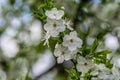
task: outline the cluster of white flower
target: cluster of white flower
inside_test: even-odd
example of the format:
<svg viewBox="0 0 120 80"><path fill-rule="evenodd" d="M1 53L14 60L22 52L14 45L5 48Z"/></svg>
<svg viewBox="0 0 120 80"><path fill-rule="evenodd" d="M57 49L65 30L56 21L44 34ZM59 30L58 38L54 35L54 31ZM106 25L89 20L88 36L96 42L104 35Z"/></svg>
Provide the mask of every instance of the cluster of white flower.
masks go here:
<svg viewBox="0 0 120 80"><path fill-rule="evenodd" d="M82 40L77 36L77 32L73 30L73 28L71 26L71 21L70 21L66 19L61 18L64 16L64 11L62 10L58 10L57 8L53 8L50 10L46 10L45 14L47 17L47 21L45 25L44 24L44 29L46 32L45 39L45 43L43 44L47 44L49 47L49 38L52 37L56 37L56 38L60 37L60 32L63 32L67 29L71 30L70 31L70 33L65 35L63 38L63 42L60 44L56 44L54 52L55 57L57 57L57 61L58 63L62 63L65 61L63 60L68 60L72 59L76 56L78 48L81 48L82 44Z"/></svg>
<svg viewBox="0 0 120 80"><path fill-rule="evenodd" d="M82 72L82 76L86 75L84 74L86 73L91 69L92 70L91 74L92 76L91 80L120 80L120 64L119 60L114 62L113 64L114 64L112 69L108 69L104 64L101 64L97 65L93 63L92 59L83 57L81 56L80 55L77 59L77 63L76 67L78 71ZM83 80L83 77L80 79Z"/></svg>
<svg viewBox="0 0 120 80"><path fill-rule="evenodd" d="M62 10L58 10L57 8L53 8L50 10L46 10L45 14L47 17L46 24L44 25L44 29L46 32L45 39L45 43L43 44L47 44L49 47L49 38L52 37L61 38L60 33L64 32L67 29L69 29L70 32L65 34L66 35L62 36L62 42L60 43L56 43L54 52L54 56L57 57L57 63L63 63L65 61L73 59L76 59L77 62L76 67L77 71L83 72L82 73L82 77L86 73L91 69L92 69L92 71L91 75L96 76L97 74L97 79L99 78L101 80L101 79L106 80L106 79L108 80L112 80L114 76L111 75L110 70L107 69L107 68L100 65L95 65L92 58L83 57L79 55L77 55L78 50L81 48L83 43L81 39L77 36L77 32L71 27L71 22L69 20L61 18L64 16L64 11ZM115 73L116 68L114 68L112 73L116 74ZM117 78L116 80L118 80ZM109 77L110 76L112 77Z"/></svg>
<svg viewBox="0 0 120 80"><path fill-rule="evenodd" d="M86 73L91 69L92 70L91 75L92 75L91 80L120 80L120 65L119 67L114 64L113 68L111 69L105 68L107 67L103 64L96 65L90 60L92 59L88 59L83 57L79 57L77 60L77 64L76 67L78 71L82 72L82 76L81 74L82 78L81 76L80 80L83 80L83 77L85 74Z"/></svg>
<svg viewBox="0 0 120 80"><path fill-rule="evenodd" d="M46 39L45 44L49 45L49 41L48 41L50 37L56 37L60 34L59 33L64 31L65 30L65 26L62 19L61 19L64 14L64 11L62 10L58 10L55 8L51 9L53 10L46 10L46 13L45 13L47 17L47 22L44 26L45 31L46 29L46 34L45 39L45 41Z"/></svg>
<svg viewBox="0 0 120 80"><path fill-rule="evenodd" d="M91 80L120 80L120 62L116 61L118 62L115 62L112 69L108 69L104 64L100 64L98 65L94 64L93 60L90 58L88 58L80 56L78 57L77 58L77 66L76 64L77 71L83 72L82 73L82 75L81 76L84 76L86 72L87 73L90 69L92 70L91 74L92 76ZM83 77L81 77L82 78L79 80L83 80Z"/></svg>
<svg viewBox="0 0 120 80"><path fill-rule="evenodd" d="M118 59L120 58L116 59L113 61L114 65L112 69L112 73L114 77L114 80L120 80L120 59Z"/></svg>
<svg viewBox="0 0 120 80"><path fill-rule="evenodd" d="M45 44L49 45L49 43L48 39L51 37L58 37L59 33L65 31L66 27L67 28L71 30L73 30L70 25L71 25L70 21L64 20L62 18L64 14L64 11L62 10L57 10L57 8L53 8L52 10L46 10L45 15L46 13L47 18L47 22L44 26L45 31L46 29L46 34L45 39L45 41L46 39Z"/></svg>
<svg viewBox="0 0 120 80"><path fill-rule="evenodd" d="M76 67L78 71L82 72L82 76L83 76L84 76L85 72L86 73L91 69L92 70L91 75L92 75L91 80L120 80L120 62L118 61L116 61L112 64L114 64L112 69L108 69L104 64L101 64L97 65L92 62L92 59L87 58L83 57L80 57L80 55L77 59L77 63ZM81 78L80 80L83 80L83 77L82 77Z"/></svg>
<svg viewBox="0 0 120 80"><path fill-rule="evenodd" d="M74 31L72 31L72 33L71 31L69 35L66 34L63 38L63 40L62 44L56 44L55 50L54 53L57 58L57 62L60 63L61 63L65 60L69 60L74 58L76 56L78 48L81 48L82 42L82 40L81 39L77 37L77 33Z"/></svg>
<svg viewBox="0 0 120 80"><path fill-rule="evenodd" d="M93 79L106 80L113 80L113 75L112 77L111 70L107 68L106 68L104 64L98 64L100 65L95 65L91 74L93 75L91 76L96 76L98 77L93 77Z"/></svg>

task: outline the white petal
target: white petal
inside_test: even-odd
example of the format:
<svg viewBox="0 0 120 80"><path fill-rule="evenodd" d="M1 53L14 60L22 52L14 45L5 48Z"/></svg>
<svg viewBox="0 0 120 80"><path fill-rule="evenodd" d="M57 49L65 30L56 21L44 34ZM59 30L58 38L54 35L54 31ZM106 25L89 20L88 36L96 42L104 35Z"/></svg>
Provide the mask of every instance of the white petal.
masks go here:
<svg viewBox="0 0 120 80"><path fill-rule="evenodd" d="M74 51L78 48L75 46L70 46L67 48L71 51Z"/></svg>
<svg viewBox="0 0 120 80"><path fill-rule="evenodd" d="M86 66L79 64L77 64L76 67L78 71L82 72L83 75L88 72L90 68L87 68Z"/></svg>
<svg viewBox="0 0 120 80"><path fill-rule="evenodd" d="M70 35L76 37L77 36L77 32L75 31L74 31L70 33Z"/></svg>
<svg viewBox="0 0 120 80"><path fill-rule="evenodd" d="M60 33L55 30L52 30L50 34L51 34L52 37L58 37L59 34Z"/></svg>
<svg viewBox="0 0 120 80"><path fill-rule="evenodd" d="M70 37L69 35L65 35L63 39L63 41L69 41Z"/></svg>
<svg viewBox="0 0 120 80"><path fill-rule="evenodd" d="M64 56L65 60L69 60L72 59L72 54L69 53L65 53Z"/></svg>
<svg viewBox="0 0 120 80"><path fill-rule="evenodd" d="M57 58L58 57L61 56L61 52L60 51L56 51L55 49L54 54Z"/></svg>
<svg viewBox="0 0 120 80"><path fill-rule="evenodd" d="M57 13L57 8L52 8L52 10L51 11L55 13L56 11Z"/></svg>
<svg viewBox="0 0 120 80"><path fill-rule="evenodd" d="M51 29L52 29L50 24L48 23L47 22L44 26L44 29L47 31L51 31Z"/></svg>
<svg viewBox="0 0 120 80"><path fill-rule="evenodd" d="M58 48L59 46L58 42L55 46L55 48Z"/></svg>
<svg viewBox="0 0 120 80"><path fill-rule="evenodd" d="M63 63L64 59L64 56L61 56L57 58L57 62L59 63Z"/></svg>
<svg viewBox="0 0 120 80"><path fill-rule="evenodd" d="M49 10L46 10L45 15L48 16L50 12Z"/></svg>
<svg viewBox="0 0 120 80"><path fill-rule="evenodd" d="M54 8L51 10L46 10L45 14L48 18L53 19L55 19L57 17L53 14L56 14L57 10L58 9Z"/></svg>
<svg viewBox="0 0 120 80"><path fill-rule="evenodd" d="M68 41L64 41L62 44L64 47L68 47L69 42Z"/></svg>
<svg viewBox="0 0 120 80"><path fill-rule="evenodd" d="M62 20L59 20L55 23L57 24L56 28L58 32L63 32L65 29L65 27Z"/></svg>
<svg viewBox="0 0 120 80"><path fill-rule="evenodd" d="M85 60L85 58L81 56L78 56L77 59L77 63L82 64L84 64Z"/></svg>
<svg viewBox="0 0 120 80"><path fill-rule="evenodd" d="M56 44L54 52L54 54L57 58L58 57L62 55L62 52L64 48L60 45Z"/></svg>
<svg viewBox="0 0 120 80"><path fill-rule="evenodd" d="M49 18L51 19L55 19L57 17L52 14L54 13L50 11L46 11L45 15Z"/></svg>
<svg viewBox="0 0 120 80"><path fill-rule="evenodd" d="M81 48L82 44L82 41L81 40L79 41L74 42L74 45L76 45L76 47Z"/></svg>
<svg viewBox="0 0 120 80"><path fill-rule="evenodd" d="M59 10L57 15L56 16L56 20L57 20L61 19L64 14L64 11L63 10Z"/></svg>
<svg viewBox="0 0 120 80"><path fill-rule="evenodd" d="M62 55L61 48L59 47L54 50L54 54L57 58L58 57Z"/></svg>
<svg viewBox="0 0 120 80"><path fill-rule="evenodd" d="M50 18L51 19L53 19L60 20L64 14L64 11L62 10L57 10L57 8L52 8L52 10L48 10L45 12L46 16Z"/></svg>

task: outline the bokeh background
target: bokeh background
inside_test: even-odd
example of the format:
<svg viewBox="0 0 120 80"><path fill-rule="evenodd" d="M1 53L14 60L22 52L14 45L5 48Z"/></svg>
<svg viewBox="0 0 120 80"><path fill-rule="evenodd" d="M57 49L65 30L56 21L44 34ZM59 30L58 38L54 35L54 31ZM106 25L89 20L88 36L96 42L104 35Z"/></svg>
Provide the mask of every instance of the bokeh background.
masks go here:
<svg viewBox="0 0 120 80"><path fill-rule="evenodd" d="M39 11L39 6L42 2L44 0L0 0L0 80L18 80L22 78L22 80L23 80L26 74L28 73L30 78L34 80L67 80L68 75L67 74L64 70L64 68L70 68L72 64L70 61L67 61L62 64L57 64L54 56L53 55L54 44L55 42L54 40L50 40L51 44L50 43L51 48L47 48L49 47L43 45L43 41L42 41L44 33L43 30L42 26L42 22L39 18L32 16L33 15L35 10ZM64 6L65 8L66 15L72 20L74 29L77 30L79 36L82 38L85 45L90 46L96 37L98 39L100 44L98 49L96 50L108 49L112 51L112 52L113 53L108 56L113 56L113 61L111 62L118 62L119 67L120 65L120 0L57 0L57 3L54 5Z"/></svg>

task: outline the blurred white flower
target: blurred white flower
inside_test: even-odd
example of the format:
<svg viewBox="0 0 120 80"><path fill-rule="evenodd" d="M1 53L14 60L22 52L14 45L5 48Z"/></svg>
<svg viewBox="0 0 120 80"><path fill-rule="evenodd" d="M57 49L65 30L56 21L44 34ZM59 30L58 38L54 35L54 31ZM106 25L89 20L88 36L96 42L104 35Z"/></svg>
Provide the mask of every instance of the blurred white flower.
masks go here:
<svg viewBox="0 0 120 80"><path fill-rule="evenodd" d="M105 35L105 45L107 48L113 50L111 51L116 51L119 47L119 42L117 37L113 35L108 33L108 34Z"/></svg>
<svg viewBox="0 0 120 80"><path fill-rule="evenodd" d="M21 22L20 19L16 18L13 18L10 22L12 27L16 28L16 29L20 27L21 26Z"/></svg>
<svg viewBox="0 0 120 80"><path fill-rule="evenodd" d="M116 80L120 80L120 68L119 68L115 66L112 68L112 73L115 79Z"/></svg>
<svg viewBox="0 0 120 80"><path fill-rule="evenodd" d="M113 80L114 76L112 74L110 69L106 68L104 64L98 64L100 65L95 65L94 69L91 74L94 76L97 76L97 79L102 80Z"/></svg>
<svg viewBox="0 0 120 80"><path fill-rule="evenodd" d="M74 58L74 57L76 53L76 51L70 51L66 48L61 45L56 44L54 52L54 54L57 58L57 62L59 63L63 63L64 60L66 60L66 61L71 59Z"/></svg>
<svg viewBox="0 0 120 80"><path fill-rule="evenodd" d="M0 45L2 52L3 50L3 55L4 55L9 58L12 58L16 56L19 51L19 47L16 40L12 38L9 36L2 36L0 40Z"/></svg>
<svg viewBox="0 0 120 80"><path fill-rule="evenodd" d="M112 73L114 76L115 80L120 80L120 59L118 58L119 59L115 59L113 63L114 65L112 69Z"/></svg>
<svg viewBox="0 0 120 80"><path fill-rule="evenodd" d="M71 26L72 24L70 20L65 19L64 21L63 21L65 26L70 30L74 30L73 29Z"/></svg>
<svg viewBox="0 0 120 80"><path fill-rule="evenodd" d="M52 10L46 10L46 12L45 13L48 18L52 19L56 19L57 20L61 19L64 14L64 11L62 10L57 10L57 8L53 8Z"/></svg>
<svg viewBox="0 0 120 80"><path fill-rule="evenodd" d="M31 40L34 44L38 42L38 40L39 42L42 36L42 26L40 21L36 20L34 20L29 29L30 31L30 38Z"/></svg>
<svg viewBox="0 0 120 80"><path fill-rule="evenodd" d="M0 70L0 80L7 80L7 76L5 72L1 69Z"/></svg>
<svg viewBox="0 0 120 80"><path fill-rule="evenodd" d="M94 63L93 63L92 59L81 57L83 56L79 56L77 59L77 63L76 67L78 71L82 72L83 75L89 71L89 69L90 69L94 67Z"/></svg>
<svg viewBox="0 0 120 80"><path fill-rule="evenodd" d="M47 23L44 25L44 29L48 32L49 32L50 36L55 37L57 37L59 33L64 31L65 29L65 27L63 23L63 20L55 20L47 19Z"/></svg>
<svg viewBox="0 0 120 80"><path fill-rule="evenodd" d="M113 62L114 66L118 67L119 69L120 67L120 58L115 58ZM119 57L119 56L118 55L118 57Z"/></svg>
<svg viewBox="0 0 120 80"><path fill-rule="evenodd" d="M117 37L120 38L120 26L116 26L113 31L113 33L116 33Z"/></svg>
<svg viewBox="0 0 120 80"><path fill-rule="evenodd" d="M115 14L119 8L119 5L116 3L108 3L110 4L106 4L103 8L98 14L97 16L101 19L105 21L107 21L111 19L113 17L114 17Z"/></svg>
<svg viewBox="0 0 120 80"><path fill-rule="evenodd" d="M69 50L72 51L76 50L77 48L81 48L82 44L82 40L81 39L77 37L77 32L75 31L72 32L71 31L69 35L65 35L63 39L63 43L62 43L64 47L68 47Z"/></svg>

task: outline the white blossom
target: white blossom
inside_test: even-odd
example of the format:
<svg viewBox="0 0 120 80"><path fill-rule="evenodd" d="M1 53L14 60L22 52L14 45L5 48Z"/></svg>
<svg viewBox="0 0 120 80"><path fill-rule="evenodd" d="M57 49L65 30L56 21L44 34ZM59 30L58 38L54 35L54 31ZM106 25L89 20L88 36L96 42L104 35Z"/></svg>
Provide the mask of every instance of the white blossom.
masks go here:
<svg viewBox="0 0 120 80"><path fill-rule="evenodd" d="M115 80L120 80L120 59L119 58L114 60L114 64L112 65L114 65L112 69L112 72L114 76Z"/></svg>
<svg viewBox="0 0 120 80"><path fill-rule="evenodd" d="M68 47L69 50L72 51L76 50L77 48L81 48L82 42L82 40L81 39L77 37L77 32L75 31L72 32L71 31L69 35L65 35L63 39L63 43L62 43L64 47Z"/></svg>
<svg viewBox="0 0 120 80"><path fill-rule="evenodd" d="M120 68L119 68L115 66L112 68L112 73L115 79L116 80L120 80Z"/></svg>
<svg viewBox="0 0 120 80"><path fill-rule="evenodd" d="M63 23L63 20L55 20L47 19L47 23L44 25L44 29L48 32L49 32L49 35L53 37L57 37L59 34L59 33L64 31L65 29L65 27Z"/></svg>
<svg viewBox="0 0 120 80"><path fill-rule="evenodd" d="M64 47L61 45L56 44L54 52L54 54L57 58L57 62L59 63L63 63L64 60L66 60L66 61L71 59L74 58L74 57L76 53L76 51L70 51L65 47Z"/></svg>
<svg viewBox="0 0 120 80"><path fill-rule="evenodd" d="M48 18L53 19L60 20L64 14L64 11L62 10L57 10L57 8L52 8L52 10L46 10L46 12L45 13Z"/></svg>
<svg viewBox="0 0 120 80"><path fill-rule="evenodd" d="M74 30L73 29L71 26L72 24L70 20L65 19L64 21L63 21L65 26L70 30Z"/></svg>
<svg viewBox="0 0 120 80"><path fill-rule="evenodd" d="M116 3L109 3L105 5L101 11L102 12L98 12L97 16L101 19L105 21L107 21L113 17L114 17L115 14L119 8L119 5Z"/></svg>
<svg viewBox="0 0 120 80"><path fill-rule="evenodd" d="M1 69L0 70L0 80L7 80L7 76L6 72Z"/></svg>
<svg viewBox="0 0 120 80"><path fill-rule="evenodd" d="M77 63L76 67L78 71L82 72L83 75L89 71L89 69L93 68L94 67L94 63L93 63L92 59L83 57L81 56L80 55L77 59Z"/></svg>
<svg viewBox="0 0 120 80"><path fill-rule="evenodd" d="M95 65L94 69L91 74L94 76L97 76L97 79L102 80L113 80L114 76L112 74L110 69L106 68L104 64L98 64L100 65Z"/></svg>

